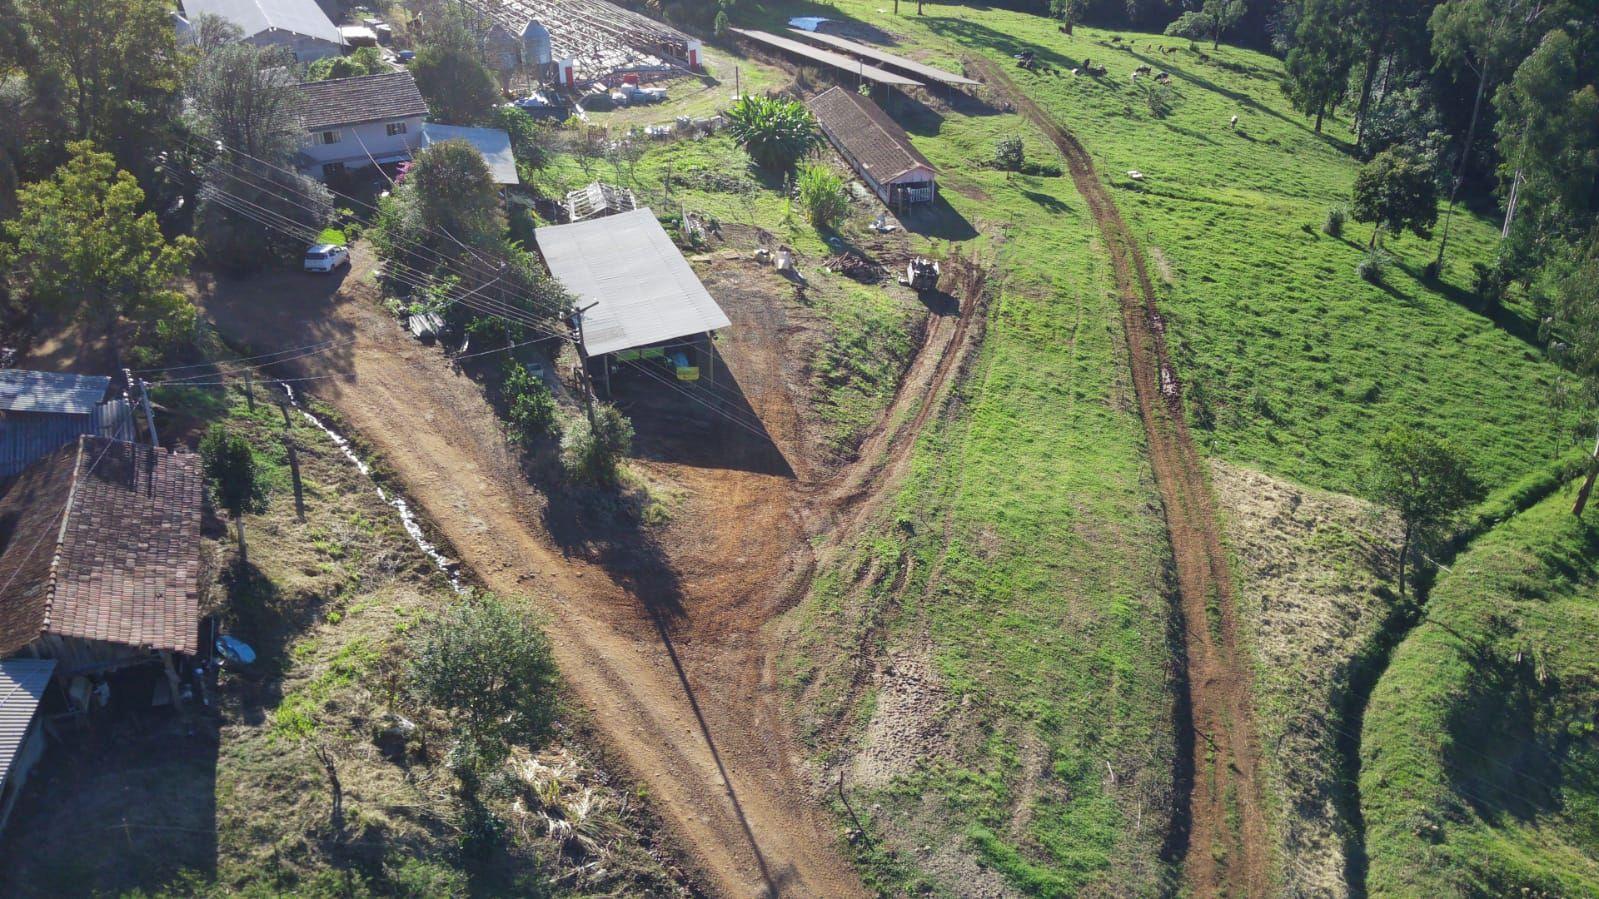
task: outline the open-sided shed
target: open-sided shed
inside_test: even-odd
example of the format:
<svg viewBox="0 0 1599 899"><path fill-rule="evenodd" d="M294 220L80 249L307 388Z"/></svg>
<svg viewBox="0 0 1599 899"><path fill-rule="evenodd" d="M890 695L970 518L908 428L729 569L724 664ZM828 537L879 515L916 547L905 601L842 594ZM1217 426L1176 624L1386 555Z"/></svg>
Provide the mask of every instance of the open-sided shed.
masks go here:
<svg viewBox="0 0 1599 899"><path fill-rule="evenodd" d="M610 364L676 352L694 352L702 361L689 376L687 366L678 366L680 380L698 379L701 370L713 379L710 334L731 324L727 316L705 288L652 211L646 208L576 223L538 228L535 233L538 249L553 276L577 298L580 350L587 363L597 363L608 390Z"/></svg>

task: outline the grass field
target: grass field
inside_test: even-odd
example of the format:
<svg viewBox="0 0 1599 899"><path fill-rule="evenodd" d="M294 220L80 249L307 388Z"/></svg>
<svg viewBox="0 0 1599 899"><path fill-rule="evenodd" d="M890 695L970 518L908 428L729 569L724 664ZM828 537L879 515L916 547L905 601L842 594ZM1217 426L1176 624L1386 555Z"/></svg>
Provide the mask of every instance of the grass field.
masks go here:
<svg viewBox="0 0 1599 899"><path fill-rule="evenodd" d="M1361 786L1371 895L1599 896L1599 751L1593 710L1599 705L1599 657L1592 638L1599 630L1599 521L1591 510L1581 522L1570 516L1571 491L1567 488L1498 527L1469 547L1434 587L1424 620L1398 649L1369 702L1363 735Z"/></svg>
<svg viewBox="0 0 1599 899"><path fill-rule="evenodd" d="M1455 216L1448 264L1441 285L1420 278L1436 244L1408 236L1386 240L1397 261L1384 288L1367 284L1355 275L1371 227L1350 221L1340 239L1320 232L1328 207L1346 203L1358 162L1349 154L1347 121L1330 118L1318 136L1279 91L1280 61L1233 47L1191 49L1187 40L1079 27L1069 38L1050 19L999 9L927 4L925 17L908 12L890 23L868 0L839 0L813 14L853 15L901 34L901 48L948 64L964 52L985 53L1014 68L1010 54L1034 47L1047 72L1012 71L1013 78L1083 141L1148 255L1169 326L1198 437L1213 454L1327 489L1359 493L1369 443L1387 428L1411 423L1449 434L1467 450L1479 475L1491 485L1505 482L1548 459L1555 448L1545 389L1551 370L1534 341L1536 325L1530 309L1516 304L1490 316L1477 311L1469 290L1472 262L1488 258L1498 234L1494 224L1466 213ZM1147 96L1149 80L1134 84L1128 75L1143 63L1173 75L1168 114L1156 115ZM1101 80L1069 74L1086 57L1110 70Z"/></svg>

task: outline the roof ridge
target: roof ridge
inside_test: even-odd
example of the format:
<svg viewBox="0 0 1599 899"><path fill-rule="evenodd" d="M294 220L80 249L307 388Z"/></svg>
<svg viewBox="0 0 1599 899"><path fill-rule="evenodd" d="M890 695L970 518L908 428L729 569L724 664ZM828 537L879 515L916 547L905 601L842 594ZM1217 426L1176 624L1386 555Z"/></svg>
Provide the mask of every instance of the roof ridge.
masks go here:
<svg viewBox="0 0 1599 899"><path fill-rule="evenodd" d="M85 447L89 439L89 435L79 435L73 466L73 472L63 509L52 554L47 581L48 585L44 605L40 633L48 632L56 598L58 581L58 571L62 555L62 550L72 511L77 496Z"/></svg>

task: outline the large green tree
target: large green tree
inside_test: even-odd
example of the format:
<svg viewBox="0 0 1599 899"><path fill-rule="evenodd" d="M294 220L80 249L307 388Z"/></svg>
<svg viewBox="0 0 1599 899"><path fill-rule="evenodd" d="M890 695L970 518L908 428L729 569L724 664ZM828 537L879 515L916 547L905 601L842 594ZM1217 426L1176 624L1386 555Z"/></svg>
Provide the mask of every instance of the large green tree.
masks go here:
<svg viewBox="0 0 1599 899"><path fill-rule="evenodd" d="M1286 57L1284 91L1298 110L1314 118L1314 131L1321 133L1324 118L1342 99L1347 89L1352 60L1352 48L1348 25L1349 9L1346 0L1305 0L1295 35L1295 44Z"/></svg>
<svg viewBox="0 0 1599 899"><path fill-rule="evenodd" d="M1546 259L1580 237L1593 224L1599 181L1599 93L1592 81L1595 72L1582 69L1580 43L1563 28L1550 31L1495 95L1500 173L1506 205L1506 243L1500 254L1510 276L1528 279Z"/></svg>
<svg viewBox="0 0 1599 899"><path fill-rule="evenodd" d="M217 505L226 510L235 523L242 560L247 552L245 537L244 517L246 513L259 513L265 510L267 499L265 487L251 444L246 437L225 423L219 422L212 425L202 437L199 448L205 473Z"/></svg>
<svg viewBox="0 0 1599 899"><path fill-rule="evenodd" d="M1569 245L1551 260L1539 281L1540 298L1548 310L1543 329L1551 357L1563 369L1551 392L1554 407L1573 428L1577 440L1595 439L1594 453L1589 457L1585 479L1573 507L1573 514L1581 517L1599 474L1599 228L1594 229L1580 244Z"/></svg>
<svg viewBox="0 0 1599 899"><path fill-rule="evenodd" d="M72 314L110 341L114 355L119 352L124 329L132 335L131 351L141 358L191 333L196 311L176 284L186 272L195 248L192 238L164 239L153 213L142 211L145 195L132 175L118 169L112 157L85 141L69 145L70 158L47 180L26 186L19 192L19 215L0 226L0 267L10 271L13 288L34 306Z"/></svg>
<svg viewBox="0 0 1599 899"><path fill-rule="evenodd" d="M1481 487L1471 474L1462 456L1447 442L1426 433L1407 429L1389 431L1376 442L1372 464L1370 488L1376 500L1393 509L1400 516L1402 528L1398 578L1401 598L1406 594L1408 561L1417 549L1423 550L1447 536L1447 531L1462 510L1482 495Z"/></svg>
<svg viewBox="0 0 1599 899"><path fill-rule="evenodd" d="M410 67L419 90L427 100L432 116L438 121L468 125L487 122L499 100L499 93L492 74L484 64L481 46L466 23L456 16L445 15L426 31L424 43Z"/></svg>
<svg viewBox="0 0 1599 899"><path fill-rule="evenodd" d="M1369 245L1375 247L1383 230L1397 233L1407 229L1426 239L1437 218L1437 197L1435 167L1431 159L1413 148L1397 145L1381 152L1360 170L1354 182L1351 211L1357 221L1373 223L1374 229Z"/></svg>

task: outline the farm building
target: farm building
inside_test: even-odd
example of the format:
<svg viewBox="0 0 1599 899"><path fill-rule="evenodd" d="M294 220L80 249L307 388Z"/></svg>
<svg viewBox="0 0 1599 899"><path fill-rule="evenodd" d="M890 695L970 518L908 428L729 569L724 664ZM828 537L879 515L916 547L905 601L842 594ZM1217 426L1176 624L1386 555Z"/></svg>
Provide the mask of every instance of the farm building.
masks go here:
<svg viewBox="0 0 1599 899"><path fill-rule="evenodd" d="M349 169L407 160L420 145L424 119L429 110L410 72L398 72L297 84L297 112L307 135L300 151L302 169L315 176L328 177Z"/></svg>
<svg viewBox="0 0 1599 899"><path fill-rule="evenodd" d="M840 87L834 87L809 100L808 104L822 130L844 158L890 209L903 210L914 204L933 202L936 197L936 171L928 160L914 147L905 131L870 99Z"/></svg>
<svg viewBox="0 0 1599 899"><path fill-rule="evenodd" d="M11 478L0 497L0 657L54 659L57 679L99 675L150 662L163 662L174 696L178 695L173 654L195 655L198 647L201 546L202 481L200 457L118 440L84 435Z"/></svg>
<svg viewBox="0 0 1599 899"><path fill-rule="evenodd" d="M334 25L315 0L181 0L185 18L179 22L180 32L187 28L192 30L196 18L203 15L215 16L236 26L241 30L245 41L262 46L278 45L287 47L301 63L342 54L346 45L339 28Z"/></svg>
<svg viewBox="0 0 1599 899"><path fill-rule="evenodd" d="M0 371L0 478L17 474L33 462L86 434L125 440L134 439L133 411L127 400L119 396L109 397L111 379L107 377L7 369Z"/></svg>
<svg viewBox="0 0 1599 899"><path fill-rule="evenodd" d="M43 754L45 739L36 714L52 675L56 662L46 659L13 659L0 662L0 831L4 827L33 766Z"/></svg>
<svg viewBox="0 0 1599 899"><path fill-rule="evenodd" d="M539 251L551 273L576 297L580 353L592 372L597 372L609 394L611 368L618 364L631 364L649 373L649 365L662 367L661 381L673 375L664 373L668 366L680 381L714 380L713 332L731 325L725 313L711 297L651 210L644 208L587 221L536 229L535 236Z"/></svg>

